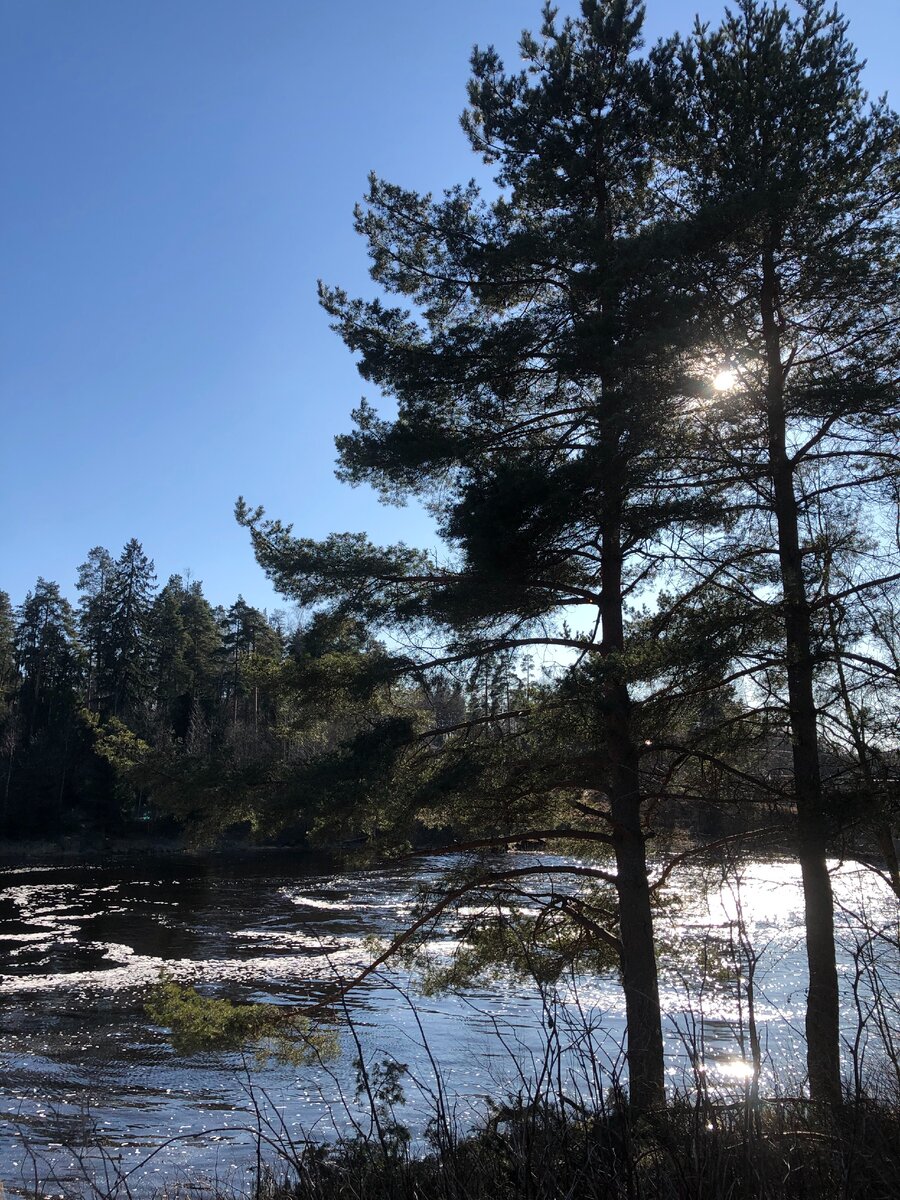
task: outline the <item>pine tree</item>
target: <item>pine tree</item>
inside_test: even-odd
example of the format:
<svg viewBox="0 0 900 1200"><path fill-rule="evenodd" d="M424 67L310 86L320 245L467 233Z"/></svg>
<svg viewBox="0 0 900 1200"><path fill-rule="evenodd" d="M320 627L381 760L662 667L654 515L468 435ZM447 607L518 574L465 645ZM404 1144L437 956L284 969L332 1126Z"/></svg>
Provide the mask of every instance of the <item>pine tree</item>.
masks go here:
<svg viewBox="0 0 900 1200"><path fill-rule="evenodd" d="M718 29L698 26L692 39L671 44L658 61L673 55L680 67L680 115L673 128L677 179L670 192L691 216L706 289L718 308L710 324L709 358L730 370L723 402L711 411L710 458L729 450L721 471L749 489L734 505L746 515L736 534L741 543L728 568L718 565L719 585L734 592L737 562L754 575L743 588L750 606L766 598L780 617L804 891L810 980L807 1019L809 1080L814 1100L840 1101L839 1009L831 886L826 861L828 830L821 777L816 688L817 667L828 655L822 620L831 598L824 592L815 529L823 505L845 526L861 503L880 505L882 484L895 472L898 266L898 121L883 100L868 106L846 20L820 0L801 0L797 11L761 0L740 0Z"/></svg>
<svg viewBox="0 0 900 1200"><path fill-rule="evenodd" d="M251 528L258 558L283 593L422 647L394 667L416 678L464 662L479 682L479 729L495 721L493 738L468 738L462 757L441 742L458 795L483 795L482 830L526 830L532 816L547 830L547 797L569 795L569 817L592 823L580 836L610 843L615 851L618 935L613 937L574 905L560 912L577 935L618 947L626 999L631 1100L641 1109L663 1100L662 1038L639 767L645 741L633 686L649 671L645 653L629 632L629 606L655 580L660 532L696 517L696 496L678 468L683 390L694 342L689 280L683 275L680 226L659 217L657 155L666 92L639 54L642 11L639 3L586 1L581 19L560 24L547 6L540 38L523 35L524 72L509 75L493 50L475 51L465 127L475 152L495 168L499 198L485 202L474 184L452 189L439 201L372 178L356 227L368 243L373 279L414 306L412 310L352 299L339 289L322 288L322 301L348 347L359 355L361 374L397 401L397 419L383 420L365 401L355 414L356 431L338 439L342 477L375 485L389 502L417 496L429 505L453 554L443 564L401 545L380 550L361 535L335 535L323 543L294 538L289 529L241 506L238 517ZM524 725L516 741L496 665L533 646L577 657L558 700L571 716L530 725L533 770L526 769ZM386 747L422 744L394 718L384 720L376 771L391 780ZM407 760L433 776L428 757L410 750ZM357 765L366 743L348 761Z"/></svg>

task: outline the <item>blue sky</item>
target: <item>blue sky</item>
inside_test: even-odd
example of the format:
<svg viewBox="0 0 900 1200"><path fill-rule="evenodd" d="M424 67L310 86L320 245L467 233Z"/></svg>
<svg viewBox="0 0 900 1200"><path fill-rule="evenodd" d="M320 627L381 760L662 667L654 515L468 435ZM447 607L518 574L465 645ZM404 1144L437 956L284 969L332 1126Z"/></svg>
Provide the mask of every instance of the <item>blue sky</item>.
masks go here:
<svg viewBox="0 0 900 1200"><path fill-rule="evenodd" d="M77 566L97 543L116 553L131 536L142 541L161 578L189 568L213 602L230 603L239 592L258 606L279 606L231 513L239 493L313 537L344 529L367 529L376 540L434 544L434 534L421 512L380 507L367 489L349 489L333 480L334 437L363 393L376 400L315 301L316 278L368 292L364 246L353 232L351 214L370 170L418 190L439 189L479 173L459 126L472 43L495 44L512 66L519 31L537 25L539 5L531 0L406 0L307 2L301 0L0 0L0 505L0 586L18 603L40 573L73 595ZM900 17L895 0L855 0L846 6L871 92L892 91ZM722 4L649 0L647 39L690 27L694 12L715 20Z"/></svg>

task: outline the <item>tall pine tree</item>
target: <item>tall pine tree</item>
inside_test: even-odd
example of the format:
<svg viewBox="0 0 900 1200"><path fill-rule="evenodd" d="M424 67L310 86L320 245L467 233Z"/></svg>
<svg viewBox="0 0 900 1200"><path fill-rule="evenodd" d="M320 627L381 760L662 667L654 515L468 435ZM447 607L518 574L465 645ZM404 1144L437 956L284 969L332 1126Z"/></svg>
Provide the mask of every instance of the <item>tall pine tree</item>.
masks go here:
<svg viewBox="0 0 900 1200"><path fill-rule="evenodd" d="M762 0L741 0L717 29L699 26L691 39L671 44L658 61L678 61L680 109L673 144L677 185L669 188L694 225L704 288L713 301L708 354L726 368L724 402L712 411L708 458L746 489L734 510L743 513L737 552L714 568L717 586L734 594L736 574L753 572L742 592L752 606L767 602L780 619L806 916L809 986L807 1029L810 1094L822 1102L840 1101L839 1005L831 884L826 861L828 829L821 774L816 669L827 657L827 608L842 599L825 588L817 527L826 508L845 527L862 501L877 507L883 501L882 486L896 471L898 328L898 120L883 100L869 105L860 83L860 64L846 35L848 22L822 0L802 0L795 9ZM874 574L897 572L897 562L888 560Z"/></svg>
<svg viewBox="0 0 900 1200"><path fill-rule="evenodd" d="M506 787L489 789L474 765L486 741L483 731L454 762L469 761L468 792L492 796L481 818L483 833L526 831L548 796L569 795L568 826L580 819L583 838L610 843L616 859L617 933L613 936L576 903L560 911L578 933L617 947L625 991L631 1099L640 1109L659 1104L664 1094L662 1034L643 814L641 759L647 738L636 696L651 670L641 632L630 630L632 606L658 582L660 531L698 517L697 498L679 466L685 376L696 352L691 281L682 274L681 226L659 216L657 154L667 91L639 55L642 8L638 3L585 0L581 18L560 24L547 6L540 37L522 36L523 72L507 73L494 50L475 51L465 127L475 152L496 170L497 199L484 200L473 183L432 199L373 178L355 223L368 244L373 279L413 309L352 299L339 289L322 289L322 301L365 376L397 401L396 419L382 419L366 402L355 412L356 432L338 439L342 477L375 485L390 502L416 496L428 504L452 553L443 564L403 546L378 549L360 535L336 535L322 543L292 537L290 529L241 507L238 517L251 527L257 556L281 590L304 603L384 629L419 649L394 665L414 678L464 662L488 682L479 727L495 721L494 760L507 756ZM574 714L529 781L519 763L526 740L490 682L498 661L535 646L574 662L557 699ZM381 745L404 736L386 723Z"/></svg>

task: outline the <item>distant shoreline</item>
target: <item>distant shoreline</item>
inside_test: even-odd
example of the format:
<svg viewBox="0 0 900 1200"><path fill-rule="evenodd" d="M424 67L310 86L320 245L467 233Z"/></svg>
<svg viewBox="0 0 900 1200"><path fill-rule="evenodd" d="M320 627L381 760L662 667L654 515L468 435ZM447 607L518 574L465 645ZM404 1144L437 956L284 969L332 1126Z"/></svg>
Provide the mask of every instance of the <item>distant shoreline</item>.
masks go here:
<svg viewBox="0 0 900 1200"><path fill-rule="evenodd" d="M139 855L163 858L201 859L216 858L252 859L266 856L289 855L304 859L321 861L330 857L327 852L310 850L306 845L253 845L195 846L178 837L108 837L93 841L86 837L76 835L49 839L0 840L0 867L64 862L74 864L113 860L127 860Z"/></svg>

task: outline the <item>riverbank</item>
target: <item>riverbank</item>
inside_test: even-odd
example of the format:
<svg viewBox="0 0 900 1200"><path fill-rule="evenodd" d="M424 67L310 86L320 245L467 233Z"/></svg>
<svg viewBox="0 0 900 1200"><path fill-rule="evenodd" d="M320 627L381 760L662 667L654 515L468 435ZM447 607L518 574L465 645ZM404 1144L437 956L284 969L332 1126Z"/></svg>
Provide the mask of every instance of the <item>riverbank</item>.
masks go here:
<svg viewBox="0 0 900 1200"><path fill-rule="evenodd" d="M334 856L320 850L312 851L307 844L273 844L261 845L235 842L212 846L196 846L181 836L103 836L91 835L67 835L49 839L0 840L0 867L15 867L21 865L74 865L149 857L162 859L205 860L263 860L268 857L293 856L305 862L316 863L328 861Z"/></svg>
<svg viewBox="0 0 900 1200"><path fill-rule="evenodd" d="M744 1100L728 1105L708 1103L699 1092L691 1099L677 1097L664 1112L635 1116L614 1092L591 1110L566 1095L550 1099L521 1096L510 1104L495 1104L476 1129L461 1133L438 1094L424 1144L415 1149L397 1101L402 1095L402 1072L363 1080L371 1102L369 1114L354 1136L333 1141L290 1138L284 1129L261 1118L257 1130L257 1165L250 1177L213 1179L187 1173L161 1195L189 1195L200 1200L378 1200L618 1200L895 1200L900 1191L900 1106L860 1095L837 1112L815 1111L802 1099L755 1101L748 1090ZM132 1195L128 1175L117 1170L115 1152L107 1148L103 1192L104 1200L127 1200ZM97 1198L96 1180L83 1193L69 1187L66 1200ZM54 1197L53 1185L31 1195Z"/></svg>
<svg viewBox="0 0 900 1200"><path fill-rule="evenodd" d="M788 1103L726 1108L684 1103L673 1105L667 1112L635 1120L616 1107L575 1115L554 1105L501 1110L501 1121L490 1121L470 1137L455 1139L450 1128L435 1135L440 1144L427 1157L413 1157L392 1131L325 1151L320 1147L305 1148L299 1162L280 1180L276 1170L265 1174L256 1195L272 1200L556 1200L735 1200L895 1200L900 1192L900 1114L896 1108L861 1100L839 1115L817 1120L803 1105Z"/></svg>

